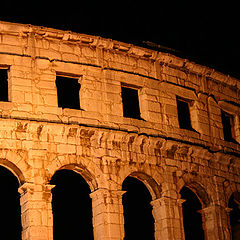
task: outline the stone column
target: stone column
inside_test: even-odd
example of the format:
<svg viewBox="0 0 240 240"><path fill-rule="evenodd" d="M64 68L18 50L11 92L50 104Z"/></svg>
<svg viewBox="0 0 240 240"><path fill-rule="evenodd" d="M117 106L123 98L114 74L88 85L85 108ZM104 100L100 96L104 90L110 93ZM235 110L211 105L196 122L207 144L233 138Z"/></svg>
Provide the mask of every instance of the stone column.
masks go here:
<svg viewBox="0 0 240 240"><path fill-rule="evenodd" d="M21 195L20 202L21 206L22 224L23 229L22 232L22 240L53 240L53 222L51 200L52 199L51 190L54 186L52 185L38 185L31 183L25 183L19 188L19 192Z"/></svg>
<svg viewBox="0 0 240 240"><path fill-rule="evenodd" d="M180 199L176 199L164 196L160 198L152 201L151 204L153 207L153 216L155 220L155 239L158 240L163 240L161 239L168 240L180 240L185 238L183 238L182 215L182 202L185 200Z"/></svg>
<svg viewBox="0 0 240 240"><path fill-rule="evenodd" d="M205 233L206 236L208 240L230 240L231 238L230 232L229 229L228 216L229 210L219 205L213 205L205 208L201 210L200 211L202 215L203 222L203 226Z"/></svg>
<svg viewBox="0 0 240 240"><path fill-rule="evenodd" d="M94 240L122 240L124 236L124 221L122 201L122 194L126 193L123 191L110 190L102 188L91 193L90 196L92 199L93 216L93 220Z"/></svg>

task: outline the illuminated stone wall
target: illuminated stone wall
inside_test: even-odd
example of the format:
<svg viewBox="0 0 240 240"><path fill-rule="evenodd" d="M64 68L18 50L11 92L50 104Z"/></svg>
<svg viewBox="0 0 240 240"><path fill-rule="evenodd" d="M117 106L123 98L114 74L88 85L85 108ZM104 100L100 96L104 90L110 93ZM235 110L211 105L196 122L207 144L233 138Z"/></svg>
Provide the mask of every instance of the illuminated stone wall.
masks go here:
<svg viewBox="0 0 240 240"><path fill-rule="evenodd" d="M207 239L230 239L230 231L228 202L231 195L240 190L240 125L239 121L240 109L240 81L205 67L169 54L139 47L109 39L28 25L0 22L0 68L8 69L8 101L0 101L0 164L10 170L19 179L22 211L23 240L53 240L53 222L51 204L51 190L54 186L50 185L51 178L56 171L62 169L70 169L79 173L89 185L92 193L94 239L124 239L124 221L122 203L122 183L127 176L135 177L144 183L151 192L156 239L184 239L184 232L182 216L182 200L179 192L184 185L193 190L202 202L202 211ZM58 75L76 79L81 87L79 93L80 109L58 108L58 97L55 80ZM124 117L121 90L122 85L137 90L139 99L140 119ZM189 106L192 129L179 128L177 101L177 97L186 100ZM224 137L221 110L232 116L232 128L234 141L225 141Z"/></svg>

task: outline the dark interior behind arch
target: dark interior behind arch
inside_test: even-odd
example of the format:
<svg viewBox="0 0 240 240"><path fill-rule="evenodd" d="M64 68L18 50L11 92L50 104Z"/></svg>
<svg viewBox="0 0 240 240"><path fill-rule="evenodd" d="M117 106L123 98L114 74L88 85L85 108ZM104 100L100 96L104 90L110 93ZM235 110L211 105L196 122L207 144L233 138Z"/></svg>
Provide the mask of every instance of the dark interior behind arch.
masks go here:
<svg viewBox="0 0 240 240"><path fill-rule="evenodd" d="M135 178L130 176L125 179L123 183L122 188L126 192L123 196L124 220L125 237L124 240L136 240L134 239L143 240L154 240L154 220L152 214L152 207L150 204L152 198L147 188L142 182Z"/></svg>
<svg viewBox="0 0 240 240"><path fill-rule="evenodd" d="M88 185L84 179L77 173L71 170L58 170L53 176L50 183L56 185L52 190L52 200L53 222L53 230L54 240L69 240L82 239L93 240L92 214L92 205L90 197L90 189Z"/></svg>
<svg viewBox="0 0 240 240"><path fill-rule="evenodd" d="M200 211L202 209L202 205L196 194L189 188L187 187L183 187L180 192L181 196L182 199L187 200L183 203L182 207L183 215L183 222L184 226L185 240L204 240L204 234L202 217Z"/></svg>
<svg viewBox="0 0 240 240"><path fill-rule="evenodd" d="M18 192L19 184L18 180L7 168L0 166L0 187L1 191L0 202L0 225L1 239L18 240L22 239L21 235L22 233L21 216L20 195Z"/></svg>
<svg viewBox="0 0 240 240"><path fill-rule="evenodd" d="M230 223L232 238L232 240L236 240L240 239L240 192L236 192L232 194L229 200L228 206L231 210L229 216L230 214Z"/></svg>

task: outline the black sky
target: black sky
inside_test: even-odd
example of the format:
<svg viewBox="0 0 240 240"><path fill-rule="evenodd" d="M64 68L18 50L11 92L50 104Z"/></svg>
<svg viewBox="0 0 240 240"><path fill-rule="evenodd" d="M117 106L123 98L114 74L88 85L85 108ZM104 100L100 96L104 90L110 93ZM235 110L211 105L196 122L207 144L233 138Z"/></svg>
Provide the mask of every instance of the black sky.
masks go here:
<svg viewBox="0 0 240 240"><path fill-rule="evenodd" d="M224 1L169 1L154 0L143 1L125 0L99 1L93 0L75 1L70 0L66 1L34 1L30 2L20 1L8 1L1 3L0 14L0 20L38 25L88 34L97 35L138 45L142 45L142 41L150 41L171 48L175 49L180 52L181 57L187 58L204 65L215 68L217 70L233 76L240 77L240 71L238 58L240 53L240 44L239 23L240 23L238 2Z"/></svg>

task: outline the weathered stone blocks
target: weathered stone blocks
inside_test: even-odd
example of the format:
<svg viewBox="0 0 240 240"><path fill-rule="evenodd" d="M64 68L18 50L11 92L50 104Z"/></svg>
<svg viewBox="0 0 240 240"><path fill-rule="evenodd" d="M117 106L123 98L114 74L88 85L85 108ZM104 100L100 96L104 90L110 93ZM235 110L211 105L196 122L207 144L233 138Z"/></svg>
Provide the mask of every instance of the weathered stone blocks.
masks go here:
<svg viewBox="0 0 240 240"><path fill-rule="evenodd" d="M155 229L155 239L184 239L184 231L180 191L183 186L191 187L202 203L202 214L206 228L205 234L209 240L230 239L231 230L227 210L229 198L233 192L240 191L240 168L239 161L240 121L239 80L226 76L211 69L167 53L158 52L124 43L98 37L27 25L0 22L0 30L2 37L0 43L0 67L8 68L8 102L0 102L0 164L10 170L18 178L20 185L23 230L22 240L53 240L53 219L51 205L51 188L50 181L55 172L61 169L68 169L80 173L89 185L92 193L94 238L103 240L124 239L124 215L122 203L122 183L127 176L135 177L144 183L151 194ZM79 92L80 110L58 107L58 100L56 78L58 74L77 78L81 87ZM127 118L123 116L123 106L121 92L121 86L137 88L141 119ZM193 129L180 129L178 119L177 96L189 101L190 118ZM224 139L221 109L234 116L233 127L236 142L229 142Z"/></svg>

